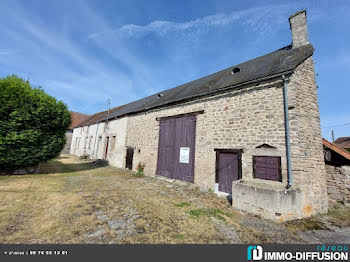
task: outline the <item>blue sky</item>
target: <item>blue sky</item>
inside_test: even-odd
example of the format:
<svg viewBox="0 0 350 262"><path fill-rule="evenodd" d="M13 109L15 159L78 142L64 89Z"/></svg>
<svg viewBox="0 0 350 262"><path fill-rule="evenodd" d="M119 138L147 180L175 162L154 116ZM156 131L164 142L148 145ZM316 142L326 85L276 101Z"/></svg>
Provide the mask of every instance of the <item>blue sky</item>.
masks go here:
<svg viewBox="0 0 350 262"><path fill-rule="evenodd" d="M288 20L289 15L301 9L307 9L310 42L314 45L316 50L314 56L317 79L322 131L325 138L330 139L333 128L336 136L350 136L350 125L330 127L350 123L350 87L349 83L350 69L350 1L234 1L230 0L196 1L135 1L131 0L119 1L85 1L81 0L67 1L43 1L37 0L15 1L0 0L0 77L14 73L30 81L33 85L42 86L45 91L63 101L74 111L92 114L106 109L106 100L110 97L112 106L124 104L165 89L173 87L278 49L291 43L291 36Z"/></svg>

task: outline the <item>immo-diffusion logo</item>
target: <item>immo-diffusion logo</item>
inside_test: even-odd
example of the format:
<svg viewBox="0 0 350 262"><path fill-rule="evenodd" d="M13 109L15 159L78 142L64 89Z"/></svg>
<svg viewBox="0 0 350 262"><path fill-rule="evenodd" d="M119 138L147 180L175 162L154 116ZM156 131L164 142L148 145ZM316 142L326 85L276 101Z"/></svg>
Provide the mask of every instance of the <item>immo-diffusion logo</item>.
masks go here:
<svg viewBox="0 0 350 262"><path fill-rule="evenodd" d="M261 260L263 257L263 248L260 246L249 246L247 249L247 259L250 260Z"/></svg>
<svg viewBox="0 0 350 262"><path fill-rule="evenodd" d="M248 246L247 251L247 261L255 261L264 259L264 261L311 261L323 261L321 260L330 261L348 261L348 251L349 249L347 245L326 245L318 246L316 250L310 251L297 251L293 250L285 251L263 251L263 248L259 245L255 246Z"/></svg>

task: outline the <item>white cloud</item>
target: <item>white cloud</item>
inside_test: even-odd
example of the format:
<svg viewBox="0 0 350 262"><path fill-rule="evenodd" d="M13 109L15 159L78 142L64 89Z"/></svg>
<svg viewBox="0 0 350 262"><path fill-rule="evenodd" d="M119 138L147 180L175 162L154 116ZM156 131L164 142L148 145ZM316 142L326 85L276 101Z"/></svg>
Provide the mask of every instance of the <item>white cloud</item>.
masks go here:
<svg viewBox="0 0 350 262"><path fill-rule="evenodd" d="M289 12L290 7L284 3L284 5L280 5L250 8L250 9L236 11L229 13L220 13L185 22L181 22L161 21L157 20L145 25L128 24L116 29L108 29L101 32L92 33L88 37L94 39L107 36L105 35L113 35L119 38L139 38L151 33L157 34L161 36L178 32L199 33L205 32L215 27L223 27L235 23L235 22L246 25L255 31L259 31L264 33L273 29L272 20L275 25L284 21L286 16Z"/></svg>

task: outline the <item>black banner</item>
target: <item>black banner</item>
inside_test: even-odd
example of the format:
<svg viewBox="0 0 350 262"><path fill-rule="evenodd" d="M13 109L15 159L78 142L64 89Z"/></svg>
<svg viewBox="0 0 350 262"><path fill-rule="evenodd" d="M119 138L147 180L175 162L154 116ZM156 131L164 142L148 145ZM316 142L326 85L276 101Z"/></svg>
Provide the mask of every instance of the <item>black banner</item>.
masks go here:
<svg viewBox="0 0 350 262"><path fill-rule="evenodd" d="M203 261L216 261L221 260L238 262L243 261L345 261L349 261L349 244L302 245L281 245L273 244L259 245L255 244L251 245L7 245L0 245L0 261L83 261L81 260L94 261L110 260L117 261Z"/></svg>

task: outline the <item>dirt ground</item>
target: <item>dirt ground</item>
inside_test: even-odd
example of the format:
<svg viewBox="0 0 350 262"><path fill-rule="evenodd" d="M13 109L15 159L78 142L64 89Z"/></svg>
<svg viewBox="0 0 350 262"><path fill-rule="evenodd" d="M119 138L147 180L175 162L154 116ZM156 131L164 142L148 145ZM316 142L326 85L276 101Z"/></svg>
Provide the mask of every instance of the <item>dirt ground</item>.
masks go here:
<svg viewBox="0 0 350 262"><path fill-rule="evenodd" d="M0 176L0 243L62 243L105 243L109 244L122 243L254 243L350 243L350 208L338 203L331 206L329 213L302 220L282 223L275 223L256 216L233 210L227 200L217 197L213 192L202 192L193 184L159 178L138 177L132 172L98 164L67 155L63 155L42 165L40 175Z"/></svg>

